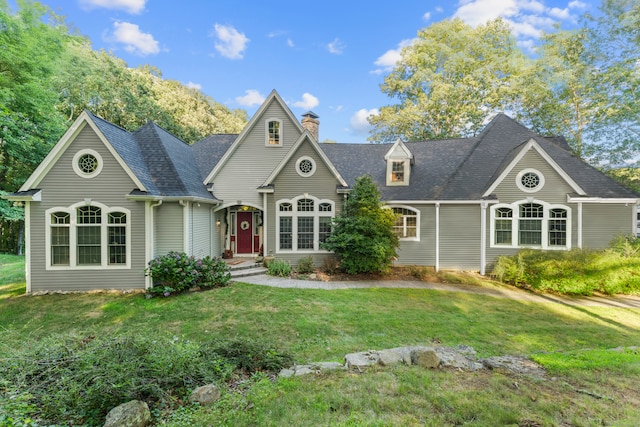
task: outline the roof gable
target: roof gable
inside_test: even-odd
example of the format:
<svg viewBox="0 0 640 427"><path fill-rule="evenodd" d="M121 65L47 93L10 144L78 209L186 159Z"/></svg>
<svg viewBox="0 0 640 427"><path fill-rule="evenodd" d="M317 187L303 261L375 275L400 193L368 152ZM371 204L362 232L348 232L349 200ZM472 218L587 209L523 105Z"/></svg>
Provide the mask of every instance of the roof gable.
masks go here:
<svg viewBox="0 0 640 427"><path fill-rule="evenodd" d="M273 184L274 179L278 176L287 163L289 162L300 146L304 143L308 143L317 153L339 183L344 187L348 187L347 183L327 156L325 152L321 149L313 137L305 130L288 152L265 181L262 186L265 187Z"/></svg>
<svg viewBox="0 0 640 427"><path fill-rule="evenodd" d="M501 170L498 176L489 186L482 196L487 197L494 192L497 187L502 183L507 176L519 163L530 150L536 151L546 162L573 190L576 193L580 195L586 195L586 193L553 159L540 145L533 137L527 143L523 144L520 148L516 150L512 160Z"/></svg>
<svg viewBox="0 0 640 427"><path fill-rule="evenodd" d="M69 147L78 135L86 126L90 126L104 145L135 184L140 191L148 191L148 187L132 169L124 158L128 157L126 150L119 150L112 144L103 131L108 127L110 128L107 133L111 131L122 139L131 141L130 136L128 132L85 111L83 111L36 169L25 182L22 186L19 191L27 191L37 187L54 165Z"/></svg>
<svg viewBox="0 0 640 427"><path fill-rule="evenodd" d="M394 159L407 159L405 158L411 159L413 164L414 157L408 147L399 139L391 146L391 148L387 152L384 157L385 160Z"/></svg>
<svg viewBox="0 0 640 427"><path fill-rule="evenodd" d="M299 133L302 134L304 130L299 122L288 107L284 101L276 91L272 89L272 91L260 107L253 116L245 127L219 161L214 167L204 181L207 184L212 182L217 174L221 171L223 167L229 160L237 149L246 139L249 134L251 134L257 123L261 122L264 118L265 113L270 106L274 103L278 104L288 117L292 123L296 126Z"/></svg>

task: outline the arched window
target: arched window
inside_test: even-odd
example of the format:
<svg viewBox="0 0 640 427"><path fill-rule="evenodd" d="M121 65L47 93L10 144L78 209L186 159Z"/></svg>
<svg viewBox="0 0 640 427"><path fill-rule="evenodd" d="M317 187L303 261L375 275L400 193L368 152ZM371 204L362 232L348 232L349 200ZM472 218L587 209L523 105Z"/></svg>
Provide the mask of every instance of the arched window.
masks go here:
<svg viewBox="0 0 640 427"><path fill-rule="evenodd" d="M46 255L48 268L130 268L130 210L122 208L110 208L97 202L81 202L69 207L54 208L47 210L48 223L46 235L47 246Z"/></svg>
<svg viewBox="0 0 640 427"><path fill-rule="evenodd" d="M276 212L277 219L276 223L277 229L277 252L284 251L316 252L321 250L320 243L324 242L331 231L331 220L335 214L335 206L333 201L327 200L321 200L309 195L305 195L289 200L278 200Z"/></svg>
<svg viewBox="0 0 640 427"><path fill-rule="evenodd" d="M388 206L396 214L396 218L393 230L400 240L419 240L419 217L420 219L419 211L406 206Z"/></svg>
<svg viewBox="0 0 640 427"><path fill-rule="evenodd" d="M571 210L568 206L550 204L537 200L528 200L507 204L499 204L491 207L491 247L522 247L548 249L570 249L571 245Z"/></svg>
<svg viewBox="0 0 640 427"><path fill-rule="evenodd" d="M278 119L268 119L266 122L266 137L265 146L282 146L282 121Z"/></svg>

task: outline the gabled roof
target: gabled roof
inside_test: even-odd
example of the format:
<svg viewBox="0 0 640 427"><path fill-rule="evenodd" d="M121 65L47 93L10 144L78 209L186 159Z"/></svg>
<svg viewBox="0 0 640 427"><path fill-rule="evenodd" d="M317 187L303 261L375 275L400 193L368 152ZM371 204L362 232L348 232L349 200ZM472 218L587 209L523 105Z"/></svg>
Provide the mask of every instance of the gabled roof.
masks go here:
<svg viewBox="0 0 640 427"><path fill-rule="evenodd" d="M191 147L154 123L150 122L132 133L125 130L85 110L60 140L19 191L24 192L36 187L57 160L73 141L78 134L85 126L89 125L122 167L135 183L130 195L137 197L166 197L189 198L196 200L216 202L215 198L207 190L203 183L203 177L198 168L194 167L196 163L195 154Z"/></svg>
<svg viewBox="0 0 640 427"><path fill-rule="evenodd" d="M142 179L145 171L134 171L135 163L134 159L136 150L118 149L125 147L131 142L130 135L124 130L110 123L98 118L87 111L83 111L21 187L20 192L28 191L37 187L41 181L74 140L77 135L88 125L92 128L98 137L139 189L144 191L148 191L147 185L151 183ZM110 143L110 138L114 138L115 144Z"/></svg>
<svg viewBox="0 0 640 427"><path fill-rule="evenodd" d="M265 181L261 187L267 187L273 184L273 180L276 178L298 149L305 141L308 142L317 153L342 187L346 187L347 185L346 181L345 181L331 161L312 136L305 130L284 157Z"/></svg>
<svg viewBox="0 0 640 427"><path fill-rule="evenodd" d="M223 156L217 163L203 182L208 183L212 182L223 166L239 146L251 132L255 126L257 122L261 120L263 114L272 103L275 102L279 103L283 110L298 129L301 134L304 130L301 125L284 101L276 91L272 89L272 91L259 108Z"/></svg>

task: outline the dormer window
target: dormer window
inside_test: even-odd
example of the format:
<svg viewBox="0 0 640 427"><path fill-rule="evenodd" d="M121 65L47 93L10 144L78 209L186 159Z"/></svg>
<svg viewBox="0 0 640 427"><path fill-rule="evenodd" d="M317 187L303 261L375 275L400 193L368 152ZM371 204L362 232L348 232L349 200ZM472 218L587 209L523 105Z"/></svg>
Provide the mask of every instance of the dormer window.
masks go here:
<svg viewBox="0 0 640 427"><path fill-rule="evenodd" d="M405 162L403 161L392 161L391 181L395 183L400 183L404 182L404 176L405 174L404 170L405 166Z"/></svg>
<svg viewBox="0 0 640 427"><path fill-rule="evenodd" d="M268 119L266 125L266 140L265 145L270 146L282 146L282 124L281 120L275 119Z"/></svg>
<svg viewBox="0 0 640 427"><path fill-rule="evenodd" d="M409 186L411 166L413 162L413 155L403 143L399 140L397 140L385 155L385 161L387 162L386 175L386 186Z"/></svg>

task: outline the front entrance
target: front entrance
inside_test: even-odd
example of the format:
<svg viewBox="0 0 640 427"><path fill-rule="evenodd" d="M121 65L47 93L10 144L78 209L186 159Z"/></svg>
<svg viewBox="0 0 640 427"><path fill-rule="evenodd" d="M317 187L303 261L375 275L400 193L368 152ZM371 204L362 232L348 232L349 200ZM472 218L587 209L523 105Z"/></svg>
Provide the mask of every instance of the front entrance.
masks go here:
<svg viewBox="0 0 640 427"><path fill-rule="evenodd" d="M254 252L253 249L253 212L245 212L239 211L237 214L237 220L236 253L241 254L250 254Z"/></svg>

